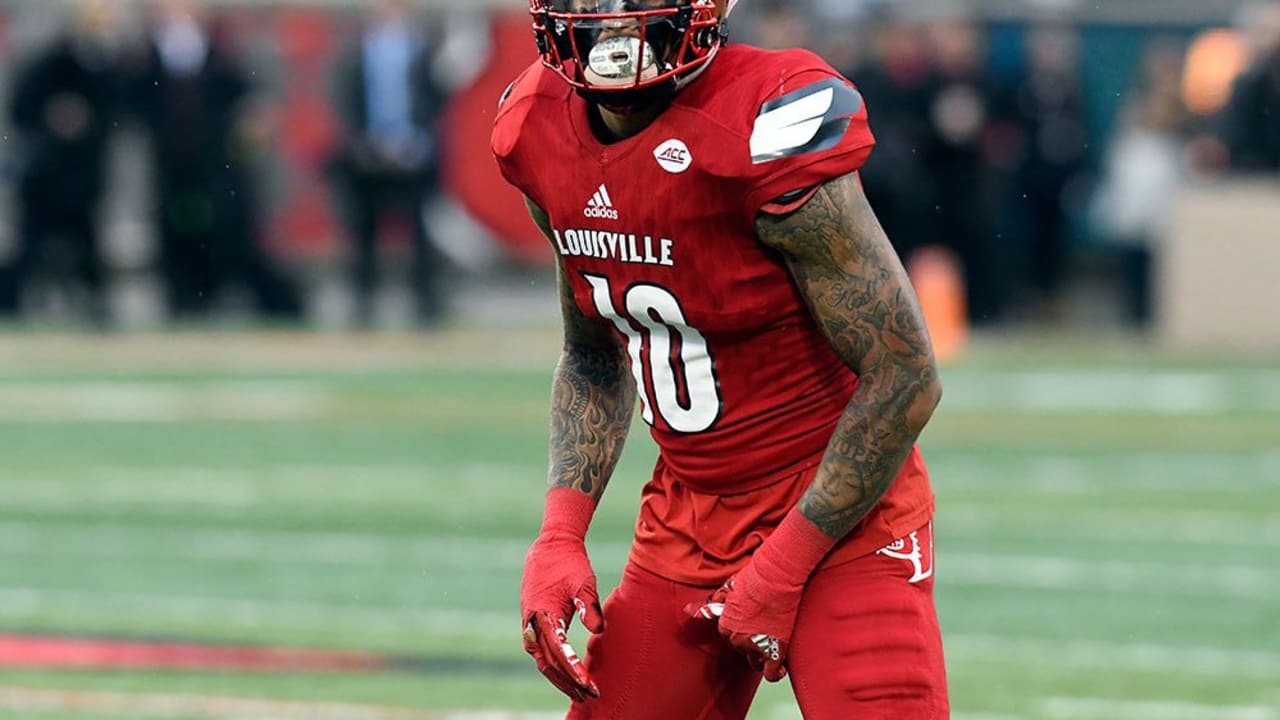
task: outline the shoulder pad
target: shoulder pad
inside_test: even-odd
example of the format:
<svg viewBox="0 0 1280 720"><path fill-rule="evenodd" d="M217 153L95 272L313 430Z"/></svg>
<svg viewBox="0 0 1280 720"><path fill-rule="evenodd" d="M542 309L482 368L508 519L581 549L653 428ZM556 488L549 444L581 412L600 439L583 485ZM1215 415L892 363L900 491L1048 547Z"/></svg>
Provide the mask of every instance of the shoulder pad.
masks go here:
<svg viewBox="0 0 1280 720"><path fill-rule="evenodd" d="M787 157L827 150L839 144L849 127L853 117L863 109L863 98L857 91L838 77L829 76L762 104L757 113L750 138L750 150L753 164L761 164Z"/></svg>
<svg viewBox="0 0 1280 720"><path fill-rule="evenodd" d="M528 67L504 90L499 99L491 140L492 149L497 157L505 157L512 152L518 141L525 119L532 107L534 98L543 93L543 76L541 63L539 62Z"/></svg>

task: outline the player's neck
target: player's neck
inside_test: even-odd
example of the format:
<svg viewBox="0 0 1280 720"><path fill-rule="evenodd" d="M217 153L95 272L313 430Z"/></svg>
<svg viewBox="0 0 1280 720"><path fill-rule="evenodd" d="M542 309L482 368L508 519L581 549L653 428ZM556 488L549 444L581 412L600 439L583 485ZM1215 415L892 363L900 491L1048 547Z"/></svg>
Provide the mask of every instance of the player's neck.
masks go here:
<svg viewBox="0 0 1280 720"><path fill-rule="evenodd" d="M641 132L651 124L665 108L665 104L658 104L626 113L618 113L598 105L593 106L596 111L593 115L593 129L599 138L605 142L614 142L631 137Z"/></svg>

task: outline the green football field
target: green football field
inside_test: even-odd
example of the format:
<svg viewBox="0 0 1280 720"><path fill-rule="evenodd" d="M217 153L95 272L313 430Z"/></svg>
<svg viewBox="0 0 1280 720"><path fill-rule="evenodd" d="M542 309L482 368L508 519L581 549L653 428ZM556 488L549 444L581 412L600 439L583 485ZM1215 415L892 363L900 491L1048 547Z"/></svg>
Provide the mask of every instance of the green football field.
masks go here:
<svg viewBox="0 0 1280 720"><path fill-rule="evenodd" d="M98 338L26 334L0 338L0 634L372 651L394 659L383 671L261 672L0 667L0 718L487 720L553 718L564 705L520 651L516 605L523 551L538 526L545 469L545 412L556 345L551 333L382 335L190 334ZM1278 363L1154 357L1118 344L987 339L942 373L947 397L922 441L939 499L937 585L955 712L959 720L1061 719L1280 720L1280 367ZM626 553L631 517L656 450L639 424L591 532L590 550L604 588L615 584ZM786 684L762 689L752 719L799 718Z"/></svg>

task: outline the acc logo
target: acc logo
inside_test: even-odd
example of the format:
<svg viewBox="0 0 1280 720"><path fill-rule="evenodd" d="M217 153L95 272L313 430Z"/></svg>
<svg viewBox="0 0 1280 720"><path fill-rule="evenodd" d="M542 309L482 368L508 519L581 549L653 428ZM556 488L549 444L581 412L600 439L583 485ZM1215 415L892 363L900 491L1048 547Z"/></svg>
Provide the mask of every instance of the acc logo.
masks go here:
<svg viewBox="0 0 1280 720"><path fill-rule="evenodd" d="M692 163L692 157L687 146L682 141L673 138L664 142L655 149L654 156L658 163L667 171L673 174L679 174L688 170Z"/></svg>

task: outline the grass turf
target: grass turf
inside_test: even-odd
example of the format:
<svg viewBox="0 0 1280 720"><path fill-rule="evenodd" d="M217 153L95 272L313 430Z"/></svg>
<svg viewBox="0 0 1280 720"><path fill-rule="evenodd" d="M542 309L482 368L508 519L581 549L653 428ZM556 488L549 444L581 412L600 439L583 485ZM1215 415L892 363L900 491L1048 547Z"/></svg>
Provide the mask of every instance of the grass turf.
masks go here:
<svg viewBox="0 0 1280 720"><path fill-rule="evenodd" d="M128 341L109 341L78 361L41 362L39 350L0 357L0 541L0 630L378 650L413 659L403 670L369 675L0 670L0 686L357 703L418 709L556 710L562 704L520 652L514 612L523 549L537 526L545 458L545 416L552 343L535 344L522 363L482 363L484 343L473 338L452 355L447 338L423 357L365 367L349 356L330 364L315 361L332 342L301 337L267 361L224 368L194 349L183 363L112 362ZM991 341L944 374L948 397L922 441L939 497L938 596L957 716L1016 718L1066 717L1093 701L1117 718L1142 716L1157 701L1208 718L1235 712L1280 714L1280 413L1280 371L1256 360L1238 363L1074 349L1068 357ZM655 450L639 424L590 537L592 554L605 588L617 581L637 498ZM92 708L34 709L0 695L0 717L99 718ZM785 685L763 689L754 718L795 717ZM173 340L190 346L220 341L196 335Z"/></svg>

